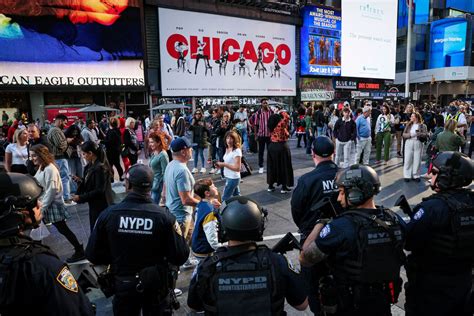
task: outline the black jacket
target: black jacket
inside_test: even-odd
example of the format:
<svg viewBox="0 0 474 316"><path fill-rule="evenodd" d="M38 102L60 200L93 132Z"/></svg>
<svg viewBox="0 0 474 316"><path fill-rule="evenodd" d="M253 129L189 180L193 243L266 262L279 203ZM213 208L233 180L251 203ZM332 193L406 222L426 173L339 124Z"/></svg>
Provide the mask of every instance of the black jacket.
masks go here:
<svg viewBox="0 0 474 316"><path fill-rule="evenodd" d="M348 120L350 121L345 121L341 118L335 123L334 132L334 137L338 140L342 142L353 141L355 141L357 136L356 127L356 123L351 119Z"/></svg>
<svg viewBox="0 0 474 316"><path fill-rule="evenodd" d="M89 205L89 211L91 218L91 227L93 226L98 214L112 204L113 200L111 184L111 176L104 164L97 159L93 164L86 165L84 172L84 177L77 190L77 194L79 197L79 203L83 203L87 202Z"/></svg>
<svg viewBox="0 0 474 316"><path fill-rule="evenodd" d="M95 264L111 264L113 272L120 276L129 276L134 275L143 268L162 263L166 257L169 263L178 266L182 265L187 259L189 255L189 247L184 237L182 236L175 218L169 211L159 208L150 198L132 192L120 203L110 207L100 214L89 240L86 250L86 258Z"/></svg>
<svg viewBox="0 0 474 316"><path fill-rule="evenodd" d="M317 204L325 197L329 197L338 215L341 211L341 207L337 200L338 191L334 183L335 176L338 170L338 166L331 161L326 161L318 164L316 168L310 172L300 177L292 195L291 202L291 209L293 220L302 234L302 239L306 239L313 228L317 220L322 217L320 213L334 215L329 204L320 208L316 208ZM328 217L328 215L323 216Z"/></svg>
<svg viewBox="0 0 474 316"><path fill-rule="evenodd" d="M106 149L108 155L116 155L120 154L121 150L122 141L121 138L121 134L119 128L112 128L108 130L107 131L105 141L104 141Z"/></svg>

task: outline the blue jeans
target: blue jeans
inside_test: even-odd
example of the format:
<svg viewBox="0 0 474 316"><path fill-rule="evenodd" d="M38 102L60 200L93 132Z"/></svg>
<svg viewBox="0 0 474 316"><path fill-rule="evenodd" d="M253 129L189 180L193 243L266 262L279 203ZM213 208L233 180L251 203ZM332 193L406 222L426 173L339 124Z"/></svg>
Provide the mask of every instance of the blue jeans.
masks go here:
<svg viewBox="0 0 474 316"><path fill-rule="evenodd" d="M316 127L317 131L317 135L314 136L320 136L324 135L324 127Z"/></svg>
<svg viewBox="0 0 474 316"><path fill-rule="evenodd" d="M226 183L224 189L224 191L222 197L222 201L226 201L228 199L233 196L240 196L240 190L239 186L240 182L240 178L236 179L234 179L226 178Z"/></svg>
<svg viewBox="0 0 474 316"><path fill-rule="evenodd" d="M151 197L153 201L157 204L159 204L161 198L163 187L163 181L160 181L158 184L158 189L155 191L151 191Z"/></svg>
<svg viewBox="0 0 474 316"><path fill-rule="evenodd" d="M239 129L240 132L242 137L243 144L243 148L242 148L244 152L247 152L249 149L248 140L248 136L247 129L245 128Z"/></svg>
<svg viewBox="0 0 474 316"><path fill-rule="evenodd" d="M79 157L68 158L68 166L71 174L77 176L81 178L83 177L83 168L81 160ZM70 192L74 194L77 190L77 185L74 181L70 181Z"/></svg>
<svg viewBox="0 0 474 316"><path fill-rule="evenodd" d="M193 150L194 158L193 156L194 162L194 168L197 168L198 166L198 159L200 156L202 163L202 168L205 168L204 150L204 148L200 148L199 146L195 146L194 148L193 146Z"/></svg>
<svg viewBox="0 0 474 316"><path fill-rule="evenodd" d="M67 159L56 159L55 162L59 169L59 171L63 188L63 194L64 200L69 200L70 198L70 177L69 179L70 173Z"/></svg>

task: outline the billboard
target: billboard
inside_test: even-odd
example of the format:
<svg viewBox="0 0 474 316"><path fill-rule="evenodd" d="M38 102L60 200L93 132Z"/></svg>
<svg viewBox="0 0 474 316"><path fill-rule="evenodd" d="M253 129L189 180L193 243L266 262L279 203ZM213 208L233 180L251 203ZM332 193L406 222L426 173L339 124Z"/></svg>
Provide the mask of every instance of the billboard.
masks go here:
<svg viewBox="0 0 474 316"><path fill-rule="evenodd" d="M295 73L295 26L208 14L159 8L159 25L162 96L221 96L225 95L244 96L296 96Z"/></svg>
<svg viewBox="0 0 474 316"><path fill-rule="evenodd" d="M329 101L334 99L335 92L333 87L332 78L300 78L301 100L304 101Z"/></svg>
<svg viewBox="0 0 474 316"><path fill-rule="evenodd" d="M474 1L470 0L446 0L446 7L449 8L455 9L467 12L468 13L474 13Z"/></svg>
<svg viewBox="0 0 474 316"><path fill-rule="evenodd" d="M341 72L341 12L333 9L316 6L306 6L303 10L303 26L301 30L301 75L315 75L340 76Z"/></svg>
<svg viewBox="0 0 474 316"><path fill-rule="evenodd" d="M0 87L23 86L74 86L78 87L91 86L102 86L107 87L120 86L139 87L145 85L143 65L143 56L140 15L140 0L120 1L88 1L78 6L74 1L56 0L28 1L17 1L14 6L10 0L0 0Z"/></svg>
<svg viewBox="0 0 474 316"><path fill-rule="evenodd" d="M397 13L397 0L380 0L376 1L354 0L342 0L342 14L341 37L342 45L342 67L341 72L342 76L387 79L395 79L396 53Z"/></svg>
<svg viewBox="0 0 474 316"><path fill-rule="evenodd" d="M467 25L467 20L463 18L449 18L432 22L431 26L430 41L430 49L429 68L453 67L460 66L464 66L465 62L466 43Z"/></svg>

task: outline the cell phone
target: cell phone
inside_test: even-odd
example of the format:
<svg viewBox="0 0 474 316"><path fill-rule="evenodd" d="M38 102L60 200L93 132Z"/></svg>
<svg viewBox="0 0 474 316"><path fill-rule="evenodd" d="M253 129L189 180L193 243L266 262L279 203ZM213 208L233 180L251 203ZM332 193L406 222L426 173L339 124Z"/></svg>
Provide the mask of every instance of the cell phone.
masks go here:
<svg viewBox="0 0 474 316"><path fill-rule="evenodd" d="M212 160L212 166L215 168L217 168L216 164L218 161L219 160L216 159Z"/></svg>

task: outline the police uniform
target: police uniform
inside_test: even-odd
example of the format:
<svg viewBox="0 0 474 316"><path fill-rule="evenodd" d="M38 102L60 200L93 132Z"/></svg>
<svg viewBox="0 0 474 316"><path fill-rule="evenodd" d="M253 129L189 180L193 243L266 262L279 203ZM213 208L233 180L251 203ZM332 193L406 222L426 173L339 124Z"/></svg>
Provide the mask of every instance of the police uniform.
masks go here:
<svg viewBox="0 0 474 316"><path fill-rule="evenodd" d="M467 308L472 282L471 276L474 258L474 193L467 189L455 189L432 195L414 208L414 216L407 228L406 249L412 251L408 258L407 269L408 283L406 287L406 303L405 307L407 316L414 315L473 315L474 311L472 300L469 312ZM456 244L456 239L463 242Z"/></svg>
<svg viewBox="0 0 474 316"><path fill-rule="evenodd" d="M401 290L401 280L398 275L404 258L403 249L403 236L405 229L405 222L397 215L382 209L363 209L359 208L345 212L324 226L315 241L317 248L323 253L328 256L326 260L332 275L333 284L320 284L322 308L335 311L334 315L372 315L376 316L391 315L390 304L396 302L398 295ZM333 302L327 302L334 299L337 292L337 300Z"/></svg>
<svg viewBox="0 0 474 316"><path fill-rule="evenodd" d="M190 284L188 298L188 306L198 311L205 310L207 315L227 315L231 314L252 315L283 315L285 297L289 304L295 306L302 304L306 298L306 294L301 285L302 280L299 274L295 272L284 256L272 252L265 246L257 246L254 242L238 246L218 248L212 257L209 257L198 266L197 271L193 276Z"/></svg>
<svg viewBox="0 0 474 316"><path fill-rule="evenodd" d="M66 265L47 247L24 236L19 236L0 239L0 314L5 316L12 315L31 315L40 316L69 315L74 316L95 315L90 303Z"/></svg>
<svg viewBox="0 0 474 316"><path fill-rule="evenodd" d="M159 286L166 283L158 279L155 289L146 290L142 293L137 290L138 280L136 275L146 268L154 266L162 270L167 268L168 263L179 267L187 260L189 253L189 248L181 232L174 216L167 211L160 208L147 196L131 191L121 203L108 208L100 214L90 238L85 255L93 264L111 264L111 270L115 277L115 295L113 303L114 315L138 315L142 307L144 315L148 315L169 312L169 294L158 298L156 291L164 291Z"/></svg>

